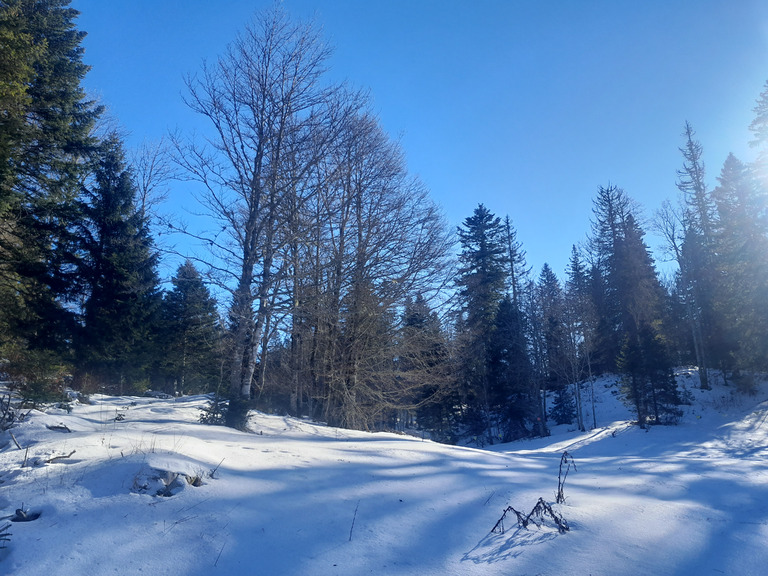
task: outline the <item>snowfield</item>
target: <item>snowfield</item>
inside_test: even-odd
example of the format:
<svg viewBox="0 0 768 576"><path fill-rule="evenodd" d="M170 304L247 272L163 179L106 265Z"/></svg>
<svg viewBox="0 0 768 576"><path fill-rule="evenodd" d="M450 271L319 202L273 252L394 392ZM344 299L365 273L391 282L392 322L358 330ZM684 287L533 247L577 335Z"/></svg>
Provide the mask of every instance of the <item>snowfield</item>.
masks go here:
<svg viewBox="0 0 768 576"><path fill-rule="evenodd" d="M762 384L756 396L742 396L719 384L711 391L698 390L695 374L682 372L679 381L691 399L680 425L642 430L629 424L630 414L617 398L614 378L597 381L597 429L582 433L557 426L551 437L488 447L451 447L408 436L341 430L290 418L253 413L249 433L197 423L204 397L169 399L92 396L90 404L75 403L70 414L61 409L31 412L24 422L0 436L0 522L12 535L0 552L1 575L247 575L358 576L363 574L436 576L461 575L762 575L768 573L768 384ZM552 522L520 529L513 514L506 515L504 533L490 533L507 505L527 514L541 496L569 522L570 532L560 534ZM566 504L554 504L561 455L566 450L576 463L565 481ZM19 523L16 508L37 519Z"/></svg>

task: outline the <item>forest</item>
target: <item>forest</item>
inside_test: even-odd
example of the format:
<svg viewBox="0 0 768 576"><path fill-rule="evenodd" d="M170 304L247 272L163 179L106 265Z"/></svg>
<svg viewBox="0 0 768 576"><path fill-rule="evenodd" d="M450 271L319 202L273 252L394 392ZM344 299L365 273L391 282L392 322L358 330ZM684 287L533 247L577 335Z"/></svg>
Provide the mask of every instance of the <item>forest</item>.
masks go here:
<svg viewBox="0 0 768 576"><path fill-rule="evenodd" d="M69 388L84 393L143 394L149 390L174 395L209 393L212 399L203 421L244 428L249 409L293 415L357 430L417 431L442 442L489 444L548 434L547 422L572 423L582 430L595 426L592 383L602 374L616 373L640 426L675 423L682 401L673 376L676 365L697 366L703 388L715 376L748 393L757 374L768 370L768 83L757 97L750 127L757 160L746 163L731 155L724 159L714 188L707 186L702 146L690 124L681 120L679 196L648 216L620 185L597 183L586 240L575 238L566 275L562 279L547 265L532 271L510 215L496 215L482 203L453 230L425 186L408 171L402 149L382 128L365 93L328 81L324 72L330 49L314 26L293 21L279 6L263 12L215 60L187 79L185 103L209 124L213 138L199 139L182 131L170 135L166 144L128 151L120 132L104 121L104 108L80 85L88 70L74 11L67 0L0 0L0 373L30 403L61 399ZM194 182L207 224L201 231L159 215L160 190L174 178ZM662 281L644 235L650 229L661 235L676 266L673 278ZM187 258L159 249L158 234L195 239L208 249ZM157 272L162 259L180 263L169 282Z"/></svg>

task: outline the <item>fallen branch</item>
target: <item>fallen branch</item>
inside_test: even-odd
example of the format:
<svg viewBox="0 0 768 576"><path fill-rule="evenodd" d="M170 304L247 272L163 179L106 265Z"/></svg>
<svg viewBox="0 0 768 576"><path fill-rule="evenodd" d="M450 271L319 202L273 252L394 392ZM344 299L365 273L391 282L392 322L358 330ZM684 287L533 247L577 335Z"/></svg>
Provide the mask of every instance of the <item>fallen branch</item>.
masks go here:
<svg viewBox="0 0 768 576"><path fill-rule="evenodd" d="M357 513L359 506L360 501L358 500L354 513L352 523L350 529L349 538L348 542L352 540L352 534L356 518Z"/></svg>
<svg viewBox="0 0 768 576"><path fill-rule="evenodd" d="M72 432L65 424L61 423L57 425L46 425L46 428L53 431L58 431L67 433L71 433Z"/></svg>
<svg viewBox="0 0 768 576"><path fill-rule="evenodd" d="M72 455L76 453L76 450L72 450L69 454L65 455L63 455L55 456L43 462L46 464L48 464L56 461L70 458Z"/></svg>
<svg viewBox="0 0 768 576"><path fill-rule="evenodd" d="M22 448L19 443L15 437L12 432L9 431L9 433L15 444L19 450L22 450Z"/></svg>

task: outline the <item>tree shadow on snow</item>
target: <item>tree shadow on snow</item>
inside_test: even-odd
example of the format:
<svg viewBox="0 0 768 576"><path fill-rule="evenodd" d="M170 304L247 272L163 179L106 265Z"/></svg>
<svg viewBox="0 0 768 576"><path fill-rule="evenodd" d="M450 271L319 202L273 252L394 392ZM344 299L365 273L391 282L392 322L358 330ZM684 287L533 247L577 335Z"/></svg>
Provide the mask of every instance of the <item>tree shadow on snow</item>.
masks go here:
<svg viewBox="0 0 768 576"><path fill-rule="evenodd" d="M556 538L559 534L556 530L545 527L533 530L518 527L513 531L508 531L504 534L490 533L478 542L476 546L462 556L462 562L471 562L475 564L492 564L519 557L527 548L548 542Z"/></svg>

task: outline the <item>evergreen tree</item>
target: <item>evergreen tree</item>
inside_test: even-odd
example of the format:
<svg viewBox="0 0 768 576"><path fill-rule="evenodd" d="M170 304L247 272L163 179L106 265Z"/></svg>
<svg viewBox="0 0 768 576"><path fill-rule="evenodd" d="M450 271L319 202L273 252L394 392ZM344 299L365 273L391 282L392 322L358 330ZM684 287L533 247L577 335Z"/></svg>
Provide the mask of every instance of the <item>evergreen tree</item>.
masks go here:
<svg viewBox="0 0 768 576"><path fill-rule="evenodd" d="M564 327L563 323L564 309L563 295L559 280L549 265L545 263L540 274L537 287L538 308L542 329L542 346L543 354L540 369L543 380L547 383L548 388L558 388L562 384L564 336Z"/></svg>
<svg viewBox="0 0 768 576"><path fill-rule="evenodd" d="M596 428L596 422L592 367L597 326L595 308L591 298L589 276L578 250L574 244L570 257L564 293L564 349L563 353L564 365L564 379L572 386L577 422L580 430L586 429L584 420L581 383L585 378L589 381L592 410L592 425Z"/></svg>
<svg viewBox="0 0 768 576"><path fill-rule="evenodd" d="M686 141L684 147L680 148L684 161L683 168L678 171L677 187L682 194L683 208L682 229L682 243L676 254L679 267L679 285L678 292L686 309L702 388L708 388L708 369L713 358L717 358L722 345L718 341L718 336L723 331L714 308L718 280L715 270L715 254L714 237L716 226L716 213L713 199L705 184L705 167L702 160L703 149L700 143L694 140L694 132L690 124L686 122L684 134Z"/></svg>
<svg viewBox="0 0 768 576"><path fill-rule="evenodd" d="M724 349L723 354L727 354L726 367L733 369L762 370L768 368L768 216L764 195L751 170L731 154L726 159L718 180L719 184L713 192L719 218L717 234L717 268L719 280L719 290L716 306L723 319Z"/></svg>
<svg viewBox="0 0 768 576"><path fill-rule="evenodd" d="M673 364L661 334L663 290L658 280L649 251L642 238L643 232L630 214L623 237L617 246L615 273L616 286L621 308L621 337L622 345L617 361L617 366L623 377L626 394L634 406L641 427L650 422L668 423L667 415L676 415L676 407L679 403L673 371Z"/></svg>
<svg viewBox="0 0 768 576"><path fill-rule="evenodd" d="M12 327L5 340L33 355L39 353L65 358L75 324L72 308L66 301L74 299L75 264L73 231L77 223L76 198L96 141L89 134L102 109L86 99L80 84L89 68L82 62L83 49L80 44L85 34L73 26L78 12L70 8L67 0L6 0L0 4L0 198L0 275L3 287L13 286L11 293L0 296L9 307L0 307L0 323Z"/></svg>
<svg viewBox="0 0 768 576"><path fill-rule="evenodd" d="M77 341L78 378L85 387L105 387L116 392L139 391L146 385L156 349L153 345L157 327L157 315L160 299L156 270L157 258L145 219L135 206L136 189L125 166L121 142L115 135L103 141L91 184L84 191L80 208L84 219L79 234L81 238L81 260L80 275L84 283L85 302L82 310L83 326Z"/></svg>
<svg viewBox="0 0 768 576"><path fill-rule="evenodd" d="M211 392L216 390L221 381L222 343L222 331L215 302L192 261L188 260L180 266L172 279L172 289L164 295L161 307L161 338L163 354L161 361L161 371L165 379L167 391L180 394Z"/></svg>
<svg viewBox="0 0 768 576"><path fill-rule="evenodd" d="M574 398L570 388L566 386L561 386L556 390L554 400L549 415L558 425L567 424L571 424L576 414L576 406Z"/></svg>
<svg viewBox="0 0 768 576"><path fill-rule="evenodd" d="M515 229L512 225L509 217L507 216L504 221L504 235L506 251L506 256L508 264L507 290L511 295L513 305L520 307L520 295L529 273L530 269L526 262L526 255L521 242L517 240L517 233Z"/></svg>
<svg viewBox="0 0 768 576"><path fill-rule="evenodd" d="M750 146L758 148L758 155L754 165L756 174L759 184L764 191L768 190L768 81L765 82L764 88L759 97L753 110L755 116L749 127L753 135Z"/></svg>
<svg viewBox="0 0 768 576"><path fill-rule="evenodd" d="M598 325L595 343L595 367L597 373L614 370L616 366L615 362L620 349L622 325L622 303L619 291L618 251L628 225L628 220L635 212L635 205L623 189L610 185L606 187L599 187L597 195L593 202L592 231L590 237L590 256L592 260L591 279L591 291Z"/></svg>
<svg viewBox="0 0 768 576"><path fill-rule="evenodd" d="M534 287L532 306L529 316L531 327L531 345L535 394L540 406L537 412L537 422L544 423L548 412L546 404L547 392L561 388L564 384L562 373L564 365L563 350L564 346L563 297L559 281L549 265L545 263ZM540 432L545 433L542 426Z"/></svg>
<svg viewBox="0 0 768 576"><path fill-rule="evenodd" d="M406 398L415 406L416 421L419 428L428 431L435 440L451 443L455 441L460 407L460 400L451 374L448 347L438 316L430 307L422 295L418 294L415 299L408 299L405 305L398 347L397 364L399 380L403 381L403 388L410 398Z"/></svg>
<svg viewBox="0 0 768 576"><path fill-rule="evenodd" d="M527 351L529 345L525 336L524 318L521 310L514 302L510 295L506 295L500 303L489 344L488 375L488 392L490 413L503 441L510 441L529 434L529 423L534 422L538 411L533 386L532 369Z"/></svg>
<svg viewBox="0 0 768 576"><path fill-rule="evenodd" d="M19 156L26 126L25 114L32 101L27 88L35 77L34 63L42 56L44 46L35 43L27 23L27 18L23 12L21 2L8 2L0 5L0 127L0 207L0 223L10 216L6 213L12 204L15 182L17 177L14 167L20 160Z"/></svg>
<svg viewBox="0 0 768 576"><path fill-rule="evenodd" d="M488 367L491 336L496 320L499 305L504 295L508 265L505 229L500 220L481 203L457 230L462 251L459 256L460 265L457 282L462 305L461 361L466 399L468 428L471 435L479 438L485 433L484 441L494 441L500 434L493 411L495 392L491 389L496 385L490 381Z"/></svg>
<svg viewBox="0 0 768 576"><path fill-rule="evenodd" d="M465 219L463 226L458 228L458 234L461 247L458 284L460 289L465 312L469 326L487 333L488 329L493 323L500 302L504 293L507 273L509 247L507 243L511 237L500 219L493 214L481 203L474 211L473 215Z"/></svg>

